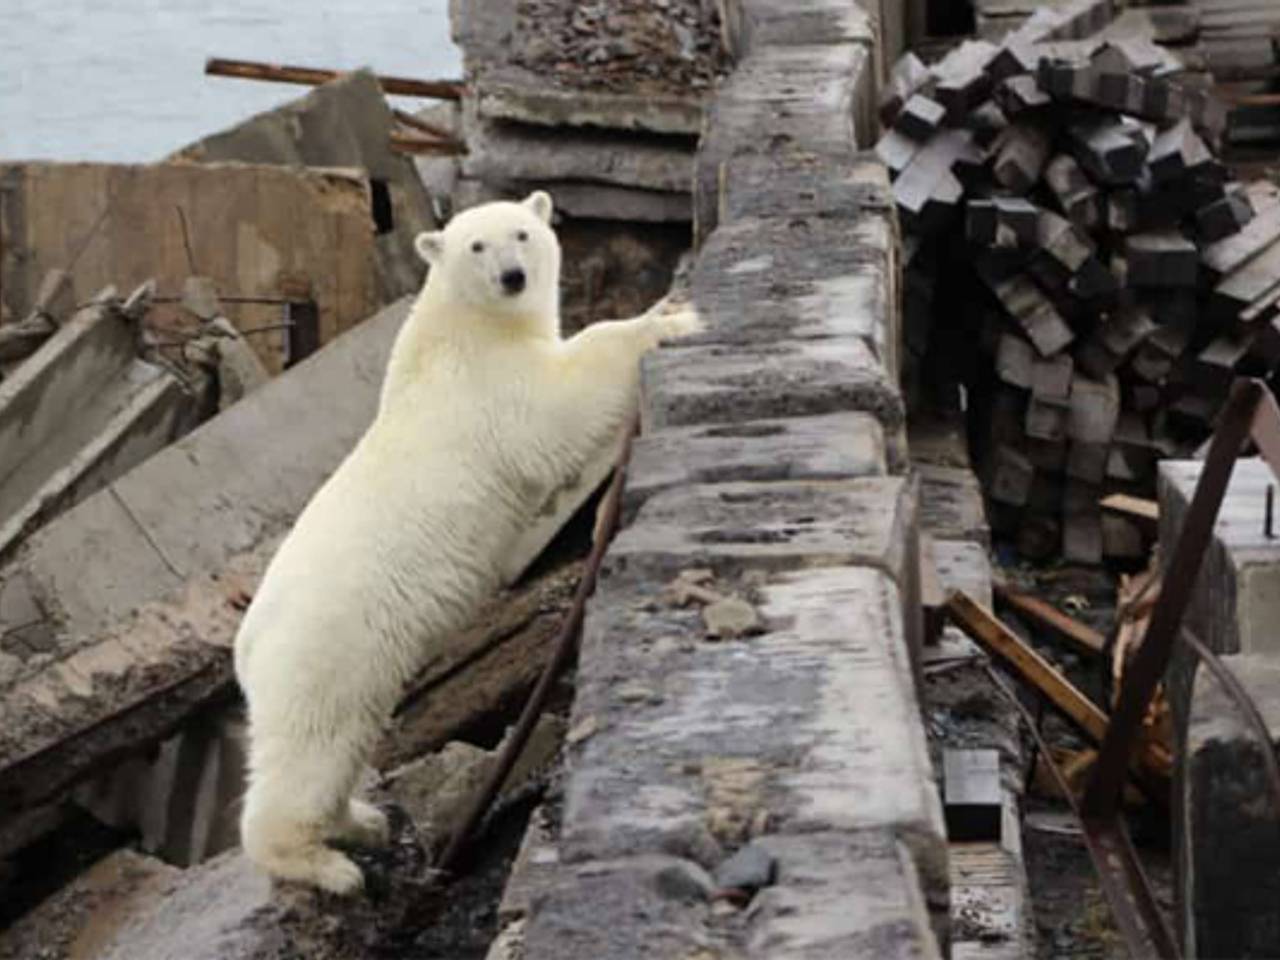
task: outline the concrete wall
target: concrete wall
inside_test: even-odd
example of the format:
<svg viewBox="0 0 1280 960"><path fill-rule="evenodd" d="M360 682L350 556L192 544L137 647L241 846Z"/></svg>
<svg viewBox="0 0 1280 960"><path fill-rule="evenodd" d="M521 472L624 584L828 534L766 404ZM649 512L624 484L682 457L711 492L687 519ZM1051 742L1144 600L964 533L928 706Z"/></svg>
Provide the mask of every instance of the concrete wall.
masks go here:
<svg viewBox="0 0 1280 960"><path fill-rule="evenodd" d="M739 63L708 109L697 163L694 200L699 248L688 286L710 329L648 358L643 369L642 425L628 476L625 526L611 548L586 618L569 739L568 777L558 831L528 839L502 912L505 929L493 957L519 938L528 960L653 956L834 957L937 957L948 942L948 857L941 812L921 719L915 670L920 632L916 480L908 476L903 404L898 381L897 229L885 171L858 151L873 135L877 29L853 0L745 0L726 4L726 32ZM729 858L746 847L777 873L742 912L708 902ZM746 624L743 637L723 638L716 608L682 604L671 584L692 580L731 602Z"/></svg>

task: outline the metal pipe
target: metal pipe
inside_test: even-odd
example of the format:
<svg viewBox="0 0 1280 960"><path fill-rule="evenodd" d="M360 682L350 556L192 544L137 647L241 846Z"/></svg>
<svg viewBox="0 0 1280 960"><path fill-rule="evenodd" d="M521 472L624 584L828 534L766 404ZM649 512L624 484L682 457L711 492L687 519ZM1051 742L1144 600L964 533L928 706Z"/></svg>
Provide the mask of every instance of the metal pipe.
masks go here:
<svg viewBox="0 0 1280 960"><path fill-rule="evenodd" d="M341 72L336 70L221 58L208 58L205 67L206 75L315 86L324 84L340 76ZM461 99L464 83L457 80L420 80L412 78L378 75L377 79L384 93L413 97L456 101Z"/></svg>

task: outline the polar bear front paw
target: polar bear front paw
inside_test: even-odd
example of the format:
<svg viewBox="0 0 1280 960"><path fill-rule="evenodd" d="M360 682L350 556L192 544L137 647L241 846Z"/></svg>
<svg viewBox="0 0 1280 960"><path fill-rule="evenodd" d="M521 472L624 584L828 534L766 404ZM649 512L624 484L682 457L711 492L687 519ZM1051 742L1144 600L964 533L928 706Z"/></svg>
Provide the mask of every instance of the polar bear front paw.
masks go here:
<svg viewBox="0 0 1280 960"><path fill-rule="evenodd" d="M702 316L692 304L685 304L680 306L669 305L664 312L657 313L651 318L660 340L675 340L705 332L707 326Z"/></svg>

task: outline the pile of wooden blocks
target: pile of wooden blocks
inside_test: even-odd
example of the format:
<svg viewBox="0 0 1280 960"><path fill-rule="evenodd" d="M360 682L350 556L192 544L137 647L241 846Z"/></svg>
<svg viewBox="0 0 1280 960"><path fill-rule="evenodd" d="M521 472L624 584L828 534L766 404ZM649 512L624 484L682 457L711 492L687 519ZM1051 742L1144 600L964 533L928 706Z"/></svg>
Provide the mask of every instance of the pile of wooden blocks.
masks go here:
<svg viewBox="0 0 1280 960"><path fill-rule="evenodd" d="M984 480L992 526L1032 558L1061 553L1071 560L1140 559L1147 547L1141 527L1124 516L1104 514L1099 502L1113 492L1152 496L1156 459L1189 455L1204 441L1235 375L1269 375L1280 363L1280 203L1270 186L1236 184L1215 154L1225 128L1225 111L1168 50L1143 38L1061 41L1062 10L1030 20L998 46L982 41L963 42L930 68L909 54L896 68L881 109L886 130L876 149L893 174L896 201L906 236L905 337L910 355L908 387L938 396L948 385L969 414L970 438Z"/></svg>

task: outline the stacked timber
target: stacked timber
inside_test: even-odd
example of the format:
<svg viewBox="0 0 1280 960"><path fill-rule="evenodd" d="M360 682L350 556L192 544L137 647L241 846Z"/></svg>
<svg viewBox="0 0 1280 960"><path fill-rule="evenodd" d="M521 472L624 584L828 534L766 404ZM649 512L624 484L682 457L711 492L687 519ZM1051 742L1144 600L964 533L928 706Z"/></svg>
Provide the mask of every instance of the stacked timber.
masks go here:
<svg viewBox="0 0 1280 960"><path fill-rule="evenodd" d="M1156 459L1188 455L1206 439L1233 377L1244 374L1269 376L1280 362L1280 205L1273 187L1235 183L1215 154L1225 126L1225 110L1187 78L1170 52L1142 38L1045 43L1043 18L1034 17L997 47L979 40L962 44L929 69L910 56L898 65L881 113L888 128L876 148L893 173L897 207L906 232L905 333L917 397L967 408L993 527L1035 558L1060 552L1081 563L1143 556L1143 532L1124 517L1102 514L1100 499L1115 492L1151 496Z"/></svg>

